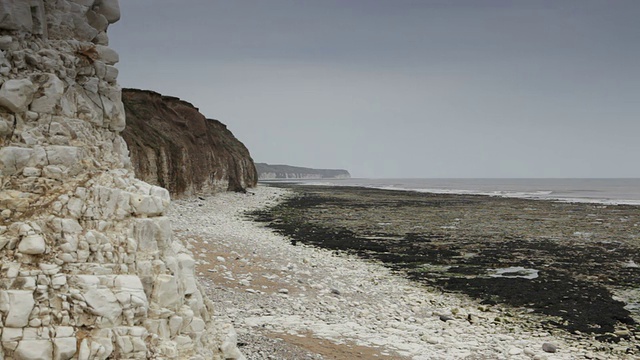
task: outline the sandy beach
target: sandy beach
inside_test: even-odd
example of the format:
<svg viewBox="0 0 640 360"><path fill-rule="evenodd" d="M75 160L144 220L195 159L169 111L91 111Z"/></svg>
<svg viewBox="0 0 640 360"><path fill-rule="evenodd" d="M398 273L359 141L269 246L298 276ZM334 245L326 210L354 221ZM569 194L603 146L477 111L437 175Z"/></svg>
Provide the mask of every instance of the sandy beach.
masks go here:
<svg viewBox="0 0 640 360"><path fill-rule="evenodd" d="M187 243L198 260L198 274L208 294L216 304L220 321L232 323L237 331L240 348L248 359L548 359L594 359L623 358L634 359L633 355L624 355L621 348L599 345L561 331L542 331L529 325L541 321L540 316L512 308L497 306L487 307L464 295L444 293L409 280L376 262L363 260L344 253L298 244L249 219L245 212L272 206L290 195L290 190L260 186L247 194L225 193L207 197L174 201L170 215L176 235Z"/></svg>

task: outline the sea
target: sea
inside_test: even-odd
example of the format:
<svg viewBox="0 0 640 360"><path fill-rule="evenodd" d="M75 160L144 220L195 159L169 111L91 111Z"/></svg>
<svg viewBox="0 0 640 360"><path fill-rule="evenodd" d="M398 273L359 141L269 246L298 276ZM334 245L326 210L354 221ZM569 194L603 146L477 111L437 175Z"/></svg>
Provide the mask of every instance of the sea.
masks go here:
<svg viewBox="0 0 640 360"><path fill-rule="evenodd" d="M293 182L307 185L328 186L347 186L372 188L389 190L408 191L447 194L472 194L492 196L562 201L567 202L579 202L598 203L612 205L620 204L633 205L640 205L640 178L517 178L513 179L503 178L418 178L396 179L378 179L353 178L349 179L333 179L311 180L287 179L289 183Z"/></svg>

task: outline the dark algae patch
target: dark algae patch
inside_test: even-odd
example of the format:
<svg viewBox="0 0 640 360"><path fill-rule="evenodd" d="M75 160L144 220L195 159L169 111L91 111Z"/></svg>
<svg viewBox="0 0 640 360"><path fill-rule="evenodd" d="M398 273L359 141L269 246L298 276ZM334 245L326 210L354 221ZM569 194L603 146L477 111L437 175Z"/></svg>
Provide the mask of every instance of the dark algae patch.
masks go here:
<svg viewBox="0 0 640 360"><path fill-rule="evenodd" d="M638 295L640 286L640 240L640 207L566 203L469 195L434 194L347 187L320 187L283 185L295 190L295 196L270 209L253 213L253 217L297 242L356 254L361 257L376 260L416 281L447 291L466 293L487 305L504 304L546 315L544 326L593 335L602 340L614 342L625 337L633 337L639 328L633 317L639 316L625 308L626 303L639 303Z"/></svg>

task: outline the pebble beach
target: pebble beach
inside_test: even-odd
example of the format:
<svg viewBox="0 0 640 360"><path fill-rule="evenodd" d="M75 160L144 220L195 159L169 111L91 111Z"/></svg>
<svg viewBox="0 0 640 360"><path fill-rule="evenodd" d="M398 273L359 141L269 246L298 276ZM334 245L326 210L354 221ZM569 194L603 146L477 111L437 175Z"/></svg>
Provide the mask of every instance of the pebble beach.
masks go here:
<svg viewBox="0 0 640 360"><path fill-rule="evenodd" d="M187 243L197 261L197 273L209 297L214 301L219 321L232 324L237 332L239 348L247 359L581 359L637 359L633 355L616 352L616 347L604 346L562 331L543 331L529 325L542 320L538 315L505 306L483 306L477 301L462 294L446 293L410 280L375 261L364 260L348 254L296 243L248 217L246 213L273 206L292 195L291 190L264 186L259 186L248 194L230 193L174 201L169 215L175 235Z"/></svg>

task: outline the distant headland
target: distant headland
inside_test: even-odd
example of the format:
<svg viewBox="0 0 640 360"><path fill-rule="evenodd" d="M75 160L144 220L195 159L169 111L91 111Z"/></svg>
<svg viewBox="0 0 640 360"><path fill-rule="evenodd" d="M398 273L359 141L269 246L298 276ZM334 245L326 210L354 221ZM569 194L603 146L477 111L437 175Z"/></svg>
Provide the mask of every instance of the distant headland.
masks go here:
<svg viewBox="0 0 640 360"><path fill-rule="evenodd" d="M350 173L346 170L342 169L317 169L285 165L272 165L265 163L255 163L259 180L290 179L338 179L342 178L346 179L351 177Z"/></svg>

